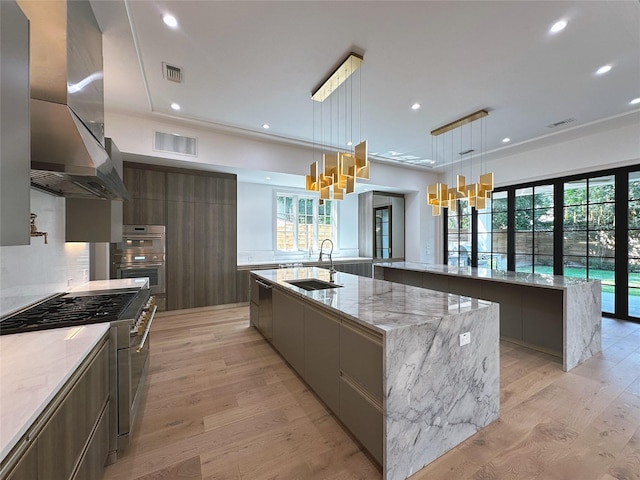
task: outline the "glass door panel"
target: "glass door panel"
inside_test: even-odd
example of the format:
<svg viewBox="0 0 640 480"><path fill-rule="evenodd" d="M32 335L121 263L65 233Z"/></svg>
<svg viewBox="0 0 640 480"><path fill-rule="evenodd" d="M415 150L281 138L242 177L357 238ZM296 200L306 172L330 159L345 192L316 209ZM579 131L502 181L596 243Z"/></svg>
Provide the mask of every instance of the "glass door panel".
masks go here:
<svg viewBox="0 0 640 480"><path fill-rule="evenodd" d="M391 246L390 242L391 222L391 206L376 207L374 211L375 217L375 252L376 258L387 259L391 258Z"/></svg>
<svg viewBox="0 0 640 480"><path fill-rule="evenodd" d="M629 317L640 318L640 172L630 172L628 179L628 250L627 254L628 272L627 284L628 306L628 313Z"/></svg>

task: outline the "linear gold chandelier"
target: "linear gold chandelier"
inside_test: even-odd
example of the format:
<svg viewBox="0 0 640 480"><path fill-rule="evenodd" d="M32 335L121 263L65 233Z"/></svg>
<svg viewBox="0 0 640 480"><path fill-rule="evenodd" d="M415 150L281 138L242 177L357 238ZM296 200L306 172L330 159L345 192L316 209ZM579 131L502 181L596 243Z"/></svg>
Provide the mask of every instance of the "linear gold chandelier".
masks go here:
<svg viewBox="0 0 640 480"><path fill-rule="evenodd" d="M310 166L310 174L306 176L306 190L319 192L321 206L326 199L342 200L345 194L349 194L355 192L356 179L370 179L370 170L368 156L367 141L365 140L356 145L352 152L339 151L322 154L323 166L321 170L317 161L312 162ZM332 95L360 66L363 60L362 56L352 52L330 76L314 91L311 97L314 101L322 103ZM348 94L345 90L345 105Z"/></svg>
<svg viewBox="0 0 640 480"><path fill-rule="evenodd" d="M435 183L427 186L427 203L432 206L432 215L437 216L441 215L442 208L447 208L456 213L458 200L466 200L470 206L480 210L487 208L487 199L490 199L494 186L494 176L492 172L480 174L477 183L466 184L466 177L462 174L457 175L456 184L450 187L447 183ZM478 111L431 131L431 135L436 137L488 116L488 111L484 109ZM467 152L460 152L461 156L474 151L471 147ZM481 158L485 152L481 151Z"/></svg>

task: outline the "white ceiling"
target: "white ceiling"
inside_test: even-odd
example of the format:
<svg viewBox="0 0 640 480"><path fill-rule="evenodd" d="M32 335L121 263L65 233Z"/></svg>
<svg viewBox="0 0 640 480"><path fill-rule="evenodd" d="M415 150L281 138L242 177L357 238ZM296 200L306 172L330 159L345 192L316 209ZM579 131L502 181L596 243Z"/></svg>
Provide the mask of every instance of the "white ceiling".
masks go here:
<svg viewBox="0 0 640 480"><path fill-rule="evenodd" d="M640 96L640 1L317 1L151 1L91 0L94 11L105 36L105 108L119 111L152 112L209 122L217 126L264 134L263 123L269 123L268 135L305 143L344 143L352 130L354 140L368 139L370 155L391 160L407 155L425 161L437 158L436 168L459 159L458 152L472 146L486 152L507 148L560 131L591 124L639 110L628 102ZM352 50L364 55L364 62L350 84L350 94L318 104L310 99L312 92ZM489 110L484 133L468 129L434 146L429 131L482 108ZM163 79L162 61L184 68L184 82L180 85ZM172 13L180 24L173 30L161 22L163 13ZM569 22L565 30L552 36L548 29L561 18ZM576 121L551 130L547 125L570 118ZM609 73L597 76L594 71L606 64L613 66ZM331 140L319 132L322 125L331 131ZM337 111L352 116L349 120L337 120ZM169 108L172 101L182 105L179 113ZM423 106L415 111L409 107L417 101Z"/></svg>

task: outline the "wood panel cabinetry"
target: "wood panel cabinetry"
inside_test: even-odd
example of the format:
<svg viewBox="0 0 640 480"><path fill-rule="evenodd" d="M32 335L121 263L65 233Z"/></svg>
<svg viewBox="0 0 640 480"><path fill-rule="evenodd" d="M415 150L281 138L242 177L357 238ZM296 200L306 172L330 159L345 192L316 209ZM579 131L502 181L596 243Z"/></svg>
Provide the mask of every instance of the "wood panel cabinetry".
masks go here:
<svg viewBox="0 0 640 480"><path fill-rule="evenodd" d="M168 310L183 309L236 302L237 215L236 176L229 174L147 166L143 164L125 163L124 181L132 197L124 206L124 224L166 225L166 292Z"/></svg>
<svg viewBox="0 0 640 480"><path fill-rule="evenodd" d="M237 214L236 185L235 176L223 174L215 175L201 175L167 172L167 301L169 309L181 309L228 303L236 302Z"/></svg>
<svg viewBox="0 0 640 480"><path fill-rule="evenodd" d="M97 346L85 361L26 433L18 448L4 460L0 469L0 477L12 480L97 480L102 478L109 447L109 347L108 336ZM11 470L5 478L2 473L6 470ZM19 451L23 446L27 445L25 452Z"/></svg>
<svg viewBox="0 0 640 480"><path fill-rule="evenodd" d="M166 173L163 171L135 168L125 166L123 170L123 178L125 185L130 193L131 199L123 202L123 223L128 225L132 224L147 225L166 225L166 209L165 200L166 196L165 192L166 188Z"/></svg>
<svg viewBox="0 0 640 480"><path fill-rule="evenodd" d="M38 479L37 443L33 440L32 444L19 462L16 467L7 478L7 480L31 480Z"/></svg>
<svg viewBox="0 0 640 480"><path fill-rule="evenodd" d="M167 307L169 310L195 307L195 203L180 201L167 201L166 260Z"/></svg>

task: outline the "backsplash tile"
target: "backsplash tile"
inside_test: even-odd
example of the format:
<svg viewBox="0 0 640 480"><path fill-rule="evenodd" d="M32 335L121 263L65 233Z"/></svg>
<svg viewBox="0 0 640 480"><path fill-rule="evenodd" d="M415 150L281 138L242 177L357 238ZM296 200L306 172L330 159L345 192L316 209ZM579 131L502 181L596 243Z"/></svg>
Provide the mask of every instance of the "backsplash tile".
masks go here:
<svg viewBox="0 0 640 480"><path fill-rule="evenodd" d="M8 246L0 247L0 315L5 315L53 294L65 291L88 281L89 261L89 243L65 243L65 200L61 197L56 197L31 189L31 212L38 215L36 222L39 231L48 232L48 244L44 245L44 237L32 237L30 246Z"/></svg>

